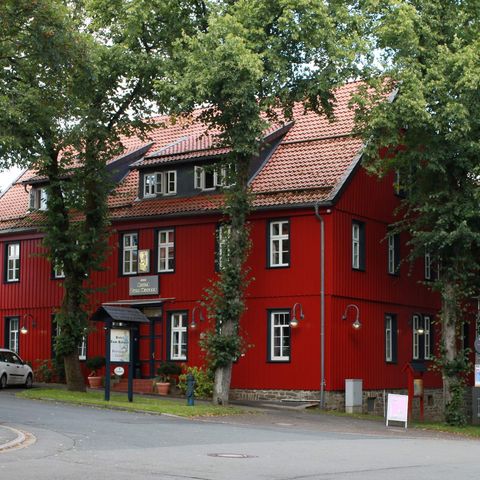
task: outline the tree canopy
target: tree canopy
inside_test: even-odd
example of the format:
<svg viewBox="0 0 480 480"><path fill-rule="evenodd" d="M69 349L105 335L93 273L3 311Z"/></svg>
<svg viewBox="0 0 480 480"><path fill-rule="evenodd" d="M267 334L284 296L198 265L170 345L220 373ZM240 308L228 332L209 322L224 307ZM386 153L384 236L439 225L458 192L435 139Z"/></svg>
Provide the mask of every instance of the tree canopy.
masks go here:
<svg viewBox="0 0 480 480"><path fill-rule="evenodd" d="M204 342L216 374L214 403L227 403L232 363L241 354L242 344L239 333L239 323L244 307L244 295L248 274L243 267L249 248L247 216L249 211L248 173L249 161L259 154L265 130L269 122L281 122L291 117L294 102L302 102L306 108L325 115L331 115L334 100L333 89L355 75L364 45L357 2L293 0L208 1L208 20L204 29L192 35L184 35L176 44L169 74L169 81L156 86L162 104L170 105L173 112L184 114L201 105L200 119L211 130L217 132L217 144L231 149L224 162L236 165L232 171L234 184L226 190L225 219L231 225L223 253L225 257L218 281L207 292L207 303L215 322L215 329Z"/></svg>
<svg viewBox="0 0 480 480"><path fill-rule="evenodd" d="M122 151L121 136L138 135L149 128L148 117L153 108L152 93L153 80L164 77L162 67L170 54L173 42L180 34L194 31L200 21L202 2L181 2L168 0L117 2L102 0L88 0L76 2L57 0L6 0L0 4L0 40L1 44L0 71L0 166L20 165L33 170L45 179L45 188L48 194L47 209L43 215L44 241L50 259L65 270L64 298L58 317L60 335L57 339L56 350L65 360L67 382L70 389L83 389L84 385L78 362L77 347L85 333L87 314L85 307L88 297L86 279L91 271L99 269L105 257L108 222L107 199L111 186L106 167L107 162Z"/></svg>
<svg viewBox="0 0 480 480"><path fill-rule="evenodd" d="M459 400L463 393L458 381L466 367L464 351L458 351L457 342L464 317L461 312L465 302L478 293L478 273L480 262L479 176L480 172L480 117L476 108L479 100L480 66L478 54L480 43L480 19L478 2L446 0L415 0L370 2L372 26L371 35L376 41L378 68L373 69L370 87L359 99L358 127L366 142L364 158L368 168L382 175L394 168L399 174L400 182L406 193L404 208L398 226L411 234L412 258L421 257L427 252L437 261L439 274L434 286L442 294L441 332L441 361L444 383L450 393L446 395L447 419L452 422L465 422ZM390 95L390 102L383 101Z"/></svg>

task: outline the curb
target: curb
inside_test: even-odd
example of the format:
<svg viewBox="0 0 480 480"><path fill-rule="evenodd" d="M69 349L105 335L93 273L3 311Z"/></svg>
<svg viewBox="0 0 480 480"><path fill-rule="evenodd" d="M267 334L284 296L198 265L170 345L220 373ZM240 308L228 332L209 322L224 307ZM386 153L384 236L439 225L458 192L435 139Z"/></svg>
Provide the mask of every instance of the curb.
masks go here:
<svg viewBox="0 0 480 480"><path fill-rule="evenodd" d="M34 435L30 433L20 431L20 430L10 427L4 425L0 425L0 428L6 429L11 431L16 435L15 439L2 444L0 444L0 453L10 450L18 448L22 448L30 445L34 443L36 439Z"/></svg>

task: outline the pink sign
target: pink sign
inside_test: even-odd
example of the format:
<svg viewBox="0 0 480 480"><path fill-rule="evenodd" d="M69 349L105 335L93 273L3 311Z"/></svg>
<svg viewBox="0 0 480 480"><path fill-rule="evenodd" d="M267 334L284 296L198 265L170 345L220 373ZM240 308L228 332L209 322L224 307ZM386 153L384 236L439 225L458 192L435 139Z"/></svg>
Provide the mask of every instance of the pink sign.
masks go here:
<svg viewBox="0 0 480 480"><path fill-rule="evenodd" d="M388 421L394 421L405 422L405 428L407 428L408 412L408 395L388 394L387 412L386 425L388 426Z"/></svg>

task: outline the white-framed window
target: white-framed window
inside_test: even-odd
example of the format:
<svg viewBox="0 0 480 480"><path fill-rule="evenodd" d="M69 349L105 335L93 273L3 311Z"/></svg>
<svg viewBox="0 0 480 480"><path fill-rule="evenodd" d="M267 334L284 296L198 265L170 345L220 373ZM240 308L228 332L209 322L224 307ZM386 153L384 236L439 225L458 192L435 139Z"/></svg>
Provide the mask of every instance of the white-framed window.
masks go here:
<svg viewBox="0 0 480 480"><path fill-rule="evenodd" d="M83 335L82 340L78 347L78 356L79 360L86 360L87 354L87 347L86 336L84 336Z"/></svg>
<svg viewBox="0 0 480 480"><path fill-rule="evenodd" d="M32 187L29 193L29 208L32 210L40 210L44 211L47 210L47 201L48 197L47 192L45 188Z"/></svg>
<svg viewBox="0 0 480 480"><path fill-rule="evenodd" d="M8 343L8 348L18 353L19 349L19 317L11 317L6 319L8 323L7 333Z"/></svg>
<svg viewBox="0 0 480 480"><path fill-rule="evenodd" d="M148 173L144 175L143 192L144 198L154 197L158 195L174 195L177 191L177 174L176 170L169 170L171 171Z"/></svg>
<svg viewBox="0 0 480 480"><path fill-rule="evenodd" d="M227 224L218 225L216 233L216 244L217 248L216 255L216 270L221 271L224 264L225 264L226 258L228 254L228 245L229 239L231 232L231 225Z"/></svg>
<svg viewBox="0 0 480 480"><path fill-rule="evenodd" d="M268 267L288 267L290 264L290 224L288 220L269 221L268 234L269 232L268 247L269 252Z"/></svg>
<svg viewBox="0 0 480 480"><path fill-rule="evenodd" d="M170 360L187 360L187 312L170 312Z"/></svg>
<svg viewBox="0 0 480 480"><path fill-rule="evenodd" d="M388 234L387 238L388 246L388 273L392 275L398 274L399 270L400 257L399 254L399 234Z"/></svg>
<svg viewBox="0 0 480 480"><path fill-rule="evenodd" d="M433 347L433 323L430 315L426 315L414 314L412 317L412 326L413 348L413 360L431 360L433 353L432 349Z"/></svg>
<svg viewBox="0 0 480 480"><path fill-rule="evenodd" d="M280 311L271 311L269 314L269 361L290 361L290 333L291 329L290 324L290 310L282 310Z"/></svg>
<svg viewBox="0 0 480 480"><path fill-rule="evenodd" d="M229 165L212 166L212 165L203 167L199 166L194 166L194 189L205 191L214 190L218 187L230 187L233 183L234 165Z"/></svg>
<svg viewBox="0 0 480 480"><path fill-rule="evenodd" d="M175 233L173 229L164 229L158 231L158 272L173 272L175 267L174 261L175 249L175 240L174 242Z"/></svg>
<svg viewBox="0 0 480 480"><path fill-rule="evenodd" d="M432 261L430 252L426 251L425 250L424 257L424 276L425 280L431 280L432 278Z"/></svg>
<svg viewBox="0 0 480 480"><path fill-rule="evenodd" d="M176 194L177 187L176 186L176 170L171 170L173 171L169 171L165 172L165 190L164 195L171 195Z"/></svg>
<svg viewBox="0 0 480 480"><path fill-rule="evenodd" d="M387 313L384 318L385 320L384 327L385 325L385 362L390 363L397 363L397 314Z"/></svg>
<svg viewBox="0 0 480 480"><path fill-rule="evenodd" d="M155 173L149 173L144 175L144 196L145 198L152 197L156 196L157 188L157 174Z"/></svg>
<svg viewBox="0 0 480 480"><path fill-rule="evenodd" d="M352 223L352 245L351 249L352 253L352 269L359 270L365 270L365 224L362 222L354 220Z"/></svg>
<svg viewBox="0 0 480 480"><path fill-rule="evenodd" d="M352 268L359 269L360 261L360 229L358 223L353 223L352 226Z"/></svg>
<svg viewBox="0 0 480 480"><path fill-rule="evenodd" d="M135 232L131 233L127 233L123 234L122 239L122 274L127 275L136 274L138 267L138 234Z"/></svg>
<svg viewBox="0 0 480 480"><path fill-rule="evenodd" d="M413 315L412 320L412 326L413 348L413 359L416 360L420 359L420 331L419 333L421 323L421 319L419 315Z"/></svg>
<svg viewBox="0 0 480 480"><path fill-rule="evenodd" d="M5 278L7 282L18 282L20 279L20 243L18 242L6 244L6 278Z"/></svg>
<svg viewBox="0 0 480 480"><path fill-rule="evenodd" d="M216 170L212 167L206 167L194 166L194 188L204 191L207 191L216 189L218 185L218 174Z"/></svg>
<svg viewBox="0 0 480 480"><path fill-rule="evenodd" d="M388 234L388 273L393 274L395 273L395 248L394 235L390 234L389 236Z"/></svg>
<svg viewBox="0 0 480 480"><path fill-rule="evenodd" d="M431 348L431 337L432 333L431 330L432 325L431 324L431 317L427 315L424 315L423 319L424 327L424 332L423 336L424 344L424 359L428 360L431 359L432 355Z"/></svg>
<svg viewBox="0 0 480 480"><path fill-rule="evenodd" d="M392 362L393 358L393 330L392 319L391 315L386 315L385 318L385 362Z"/></svg>

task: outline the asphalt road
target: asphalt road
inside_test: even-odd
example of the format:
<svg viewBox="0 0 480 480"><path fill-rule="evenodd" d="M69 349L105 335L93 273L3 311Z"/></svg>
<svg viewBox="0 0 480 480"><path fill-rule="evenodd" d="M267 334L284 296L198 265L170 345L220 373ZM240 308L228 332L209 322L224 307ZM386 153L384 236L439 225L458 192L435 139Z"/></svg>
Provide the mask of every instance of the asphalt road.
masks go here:
<svg viewBox="0 0 480 480"><path fill-rule="evenodd" d="M187 420L170 417L105 410L18 399L14 397L15 390L0 391L0 423L35 435L36 443L24 448L0 452L0 479L71 480L131 479L202 480L235 480L272 479L276 480L343 479L433 480L476 479L480 477L480 441L387 427L381 424L315 414L292 412L263 412L253 415L207 420ZM234 458L240 454L246 458Z"/></svg>

